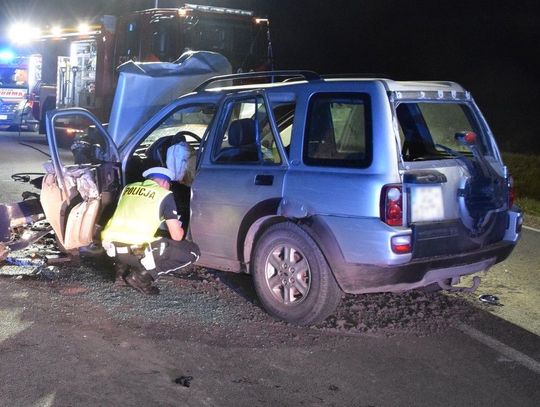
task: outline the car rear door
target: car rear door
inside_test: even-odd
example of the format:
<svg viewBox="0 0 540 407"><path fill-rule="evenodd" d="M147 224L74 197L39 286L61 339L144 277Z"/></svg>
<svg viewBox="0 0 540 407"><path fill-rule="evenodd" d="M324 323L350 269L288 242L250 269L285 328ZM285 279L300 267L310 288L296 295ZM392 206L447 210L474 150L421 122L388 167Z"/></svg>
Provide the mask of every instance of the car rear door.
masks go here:
<svg viewBox="0 0 540 407"><path fill-rule="evenodd" d="M402 143L402 156L405 167L403 180L408 200L408 223L415 228L415 256L423 257L468 251L502 240L508 223L508 185L507 174L494 141L474 104L465 95L462 99L442 96L436 100L416 99L403 99L397 104L396 111Z"/></svg>
<svg viewBox="0 0 540 407"><path fill-rule="evenodd" d="M66 250L74 250L92 243L110 214L107 210L116 200L121 190L121 173L119 163L119 155L116 147L104 128L94 115L84 109L75 108L48 112L46 120L47 137L52 161L45 164L45 173L40 200L46 217L56 234L59 244Z"/></svg>

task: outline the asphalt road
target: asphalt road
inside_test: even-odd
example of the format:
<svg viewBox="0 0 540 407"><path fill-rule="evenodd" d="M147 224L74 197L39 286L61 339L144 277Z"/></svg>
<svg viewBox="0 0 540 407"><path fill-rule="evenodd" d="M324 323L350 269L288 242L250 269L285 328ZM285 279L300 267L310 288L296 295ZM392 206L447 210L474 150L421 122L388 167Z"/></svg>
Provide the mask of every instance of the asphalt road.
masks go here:
<svg viewBox="0 0 540 407"><path fill-rule="evenodd" d="M40 135L35 133L0 132L0 200L2 203L17 202L21 200L21 194L25 191L40 192L29 183L13 182L12 175L19 173L44 173L42 164L49 159L48 152L48 147L44 135Z"/></svg>
<svg viewBox="0 0 540 407"><path fill-rule="evenodd" d="M538 304L540 297L540 233L526 228L518 246L510 258L487 272L477 293L469 296L471 307L481 309L474 321L463 321L444 331L422 336L400 334L395 336L339 333L272 323L267 317L252 322L233 317L220 320L197 317L199 310L184 310L179 323L139 319L99 307L89 298L76 295L80 288L0 277L0 405L23 406L166 405L221 406L285 405L330 406L536 406L540 397L540 314ZM11 172L41 172L41 163L46 160L43 136L0 133L0 201L18 201L21 191L32 189L28 184L13 183ZM476 298L483 293L498 295L502 306L483 306ZM190 388L174 383L181 375L194 377ZM125 298L136 304L146 300L128 293ZM180 301L197 293L179 290ZM199 303L201 316L208 302ZM126 315L132 304L125 302Z"/></svg>

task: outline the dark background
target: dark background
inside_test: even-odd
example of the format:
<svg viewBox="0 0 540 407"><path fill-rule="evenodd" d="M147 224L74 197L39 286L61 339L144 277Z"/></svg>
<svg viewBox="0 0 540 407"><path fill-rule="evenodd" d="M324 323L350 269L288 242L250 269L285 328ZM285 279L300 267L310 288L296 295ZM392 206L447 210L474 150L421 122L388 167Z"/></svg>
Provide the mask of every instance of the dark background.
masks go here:
<svg viewBox="0 0 540 407"><path fill-rule="evenodd" d="M516 2L492 0L455 0L451 1L419 0L412 2L397 0L336 0L332 1L284 0L192 0L197 4L208 4L253 10L260 16L268 16L271 20L272 39L277 69L312 69L322 73L369 73L387 76L397 80L450 80L458 82L470 90L488 120L503 151L539 154L540 150L536 128L537 111L540 107L539 61L540 43L540 2L528 0ZM41 26L58 22L72 22L107 14L119 14L123 11L150 8L155 5L155 0L2 0L0 18L3 35L10 21L25 19ZM170 0L159 0L159 7L178 7L185 2Z"/></svg>

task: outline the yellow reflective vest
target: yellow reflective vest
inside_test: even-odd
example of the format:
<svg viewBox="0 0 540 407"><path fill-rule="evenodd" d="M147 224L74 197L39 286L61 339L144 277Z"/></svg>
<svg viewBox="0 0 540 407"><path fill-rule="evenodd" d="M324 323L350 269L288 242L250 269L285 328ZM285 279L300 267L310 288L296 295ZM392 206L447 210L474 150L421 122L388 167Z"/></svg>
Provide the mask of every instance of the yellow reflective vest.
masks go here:
<svg viewBox="0 0 540 407"><path fill-rule="evenodd" d="M160 207L165 197L172 192L161 187L151 179L127 185L122 192L118 205L112 217L107 224L102 232L101 237L103 241L137 245L145 243L149 243L159 239L155 234L162 221L160 218Z"/></svg>

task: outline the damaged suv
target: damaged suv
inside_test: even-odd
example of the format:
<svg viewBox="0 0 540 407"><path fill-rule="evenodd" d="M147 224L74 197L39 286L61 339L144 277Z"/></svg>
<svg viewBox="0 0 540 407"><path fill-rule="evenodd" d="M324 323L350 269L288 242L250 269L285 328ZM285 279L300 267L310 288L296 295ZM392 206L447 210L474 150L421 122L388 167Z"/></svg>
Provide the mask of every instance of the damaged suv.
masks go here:
<svg viewBox="0 0 540 407"><path fill-rule="evenodd" d="M454 82L398 82L387 79L346 78L328 79L311 72L243 73L214 79L201 84L196 90L171 102L134 129L113 137L87 110L75 109L51 112L46 123L52 162L43 180L40 203L61 247L74 251L95 241L113 211L123 185L138 180L145 169L164 163L167 149L183 135L193 154L193 179L175 196L189 223L189 238L198 244L202 253L198 265L227 271L253 274L255 289L264 308L275 317L297 324L312 324L331 315L344 293L398 292L437 284L449 290L464 276L484 271L509 256L519 238L523 215L513 202L512 182L487 123L469 93ZM89 127L71 141L58 142L58 122L69 116ZM233 80L247 79L247 84L231 85ZM264 74L270 83L256 83ZM276 83L277 76L289 79Z"/></svg>

